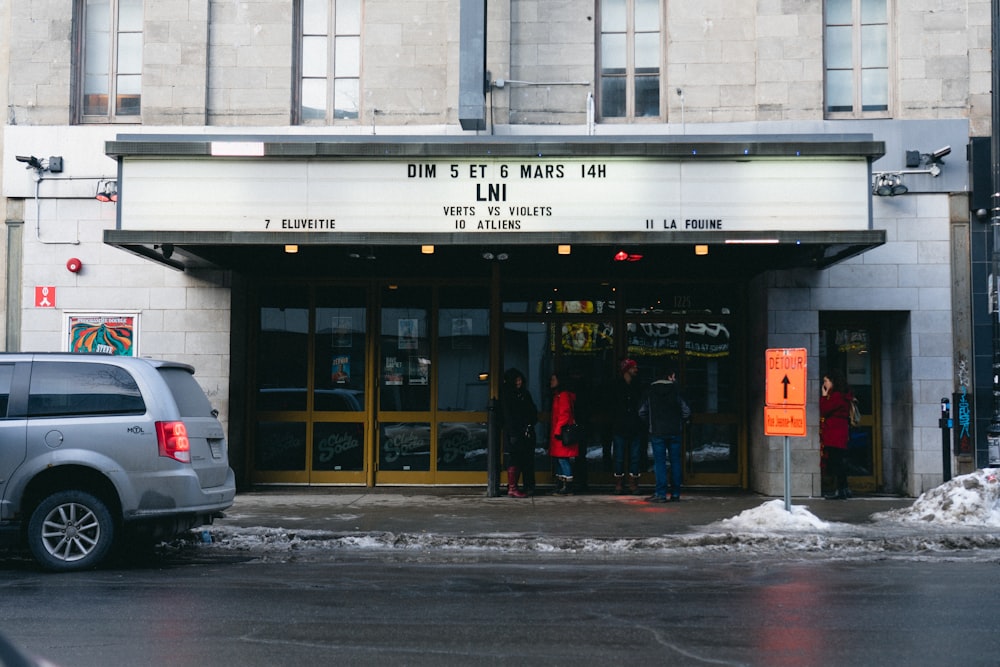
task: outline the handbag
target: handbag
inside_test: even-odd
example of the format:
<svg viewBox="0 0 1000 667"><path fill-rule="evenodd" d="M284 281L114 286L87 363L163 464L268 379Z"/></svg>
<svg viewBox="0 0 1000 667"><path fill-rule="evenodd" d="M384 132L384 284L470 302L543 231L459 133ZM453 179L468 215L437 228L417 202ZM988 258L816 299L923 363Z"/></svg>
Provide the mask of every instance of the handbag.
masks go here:
<svg viewBox="0 0 1000 667"><path fill-rule="evenodd" d="M574 423L563 426L560 434L560 438L564 445L570 446L579 444L583 439L584 430L582 425Z"/></svg>
<svg viewBox="0 0 1000 667"><path fill-rule="evenodd" d="M851 398L849 409L849 422L850 426L856 428L861 425L861 414L857 399L858 398Z"/></svg>

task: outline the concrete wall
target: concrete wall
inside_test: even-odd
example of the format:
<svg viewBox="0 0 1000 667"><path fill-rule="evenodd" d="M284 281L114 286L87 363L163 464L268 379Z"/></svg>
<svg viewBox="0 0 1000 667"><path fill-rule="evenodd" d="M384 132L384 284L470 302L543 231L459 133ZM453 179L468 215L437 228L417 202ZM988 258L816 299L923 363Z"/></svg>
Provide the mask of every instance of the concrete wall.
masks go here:
<svg viewBox="0 0 1000 667"><path fill-rule="evenodd" d="M677 0L666 4L663 18L666 42L662 84L670 122L679 124L682 104L686 123L711 123L814 120L823 118L822 1L787 3L780 0L728 3ZM226 2L215 0L165 0L145 6L143 124L287 126L292 115L293 0ZM497 120L544 126L585 123L587 94L596 88L596 7L592 2L508 0L488 3L487 60L493 78L547 85L513 84L493 92ZM370 0L364 3L361 118L346 127L368 128L378 108L377 123L394 126L455 124L457 114L458 0ZM958 4L942 0L928 0L915 7L897 1L891 48L897 81L890 116L897 119L969 118L975 135L986 136L989 128L991 75L990 2L981 0ZM64 2L13 0L8 4L15 29L10 31L10 102L18 123L57 125L69 122L73 14Z"/></svg>
<svg viewBox="0 0 1000 667"><path fill-rule="evenodd" d="M826 311L866 311L882 322L882 399L885 490L917 495L941 483L940 397L950 396L954 386L950 277L948 198L940 195L911 195L902 197L877 197L873 199L875 227L886 231L888 243L820 272L797 271L772 274L768 292L769 322L768 347L806 347L809 351L819 350L819 313ZM819 495L818 407L810 404L807 411L810 436L793 447L792 493ZM753 450L754 467L781 471L782 438L764 438ZM810 396L818 396L821 378L818 358L810 358ZM778 494L782 487L754 485L760 492ZM769 477L756 475L763 484Z"/></svg>
<svg viewBox="0 0 1000 667"><path fill-rule="evenodd" d="M141 125L70 126L73 13L65 1L14 0L0 5L0 75L10 78L0 89L8 117L2 147L5 219L20 224L24 264L17 317L24 349L62 349L63 310L133 310L141 313L141 353L178 357L196 363L199 379L227 415L230 296L226 274L179 274L103 245L100 234L114 224L113 207L93 200L94 182L46 183L36 209L30 178L13 154L64 155L69 176L113 176L115 164L103 154L103 142L119 132L198 132L462 134L457 122L459 0L369 0L364 3L361 119L327 128L292 127L293 1L166 0L146 4ZM889 120L826 122L823 117L822 0L732 3L678 0L664 4L665 54L663 72L666 118L631 124L597 124L596 134L868 133L888 146L876 169L900 168L904 149L930 150L949 143L955 149L941 178L914 177L906 197L874 198L873 227L887 230L887 245L824 271L776 273L762 276L753 294L764 313L753 323L755 347L816 346L821 311L867 310L878 316L887 345L883 350L883 456L886 488L917 494L940 481L938 402L954 384L947 193L968 189L960 153L969 136L990 134L990 1L896 3L892 48L896 79ZM487 58L492 80L519 81L492 90L488 99L490 132L514 134L586 134L587 95L596 89L596 2L505 0L488 4ZM751 422L750 476L754 490L775 494L782 489L781 439L755 435L763 431ZM802 440L793 455L795 495L818 493L818 443L814 437ZM33 308L34 286L56 285L59 301L56 311ZM77 275L65 271L68 257L79 256L86 267ZM811 428L818 423L815 406L808 407ZM818 395L818 368L809 376ZM755 406L748 406L751 421L760 419Z"/></svg>
<svg viewBox="0 0 1000 667"><path fill-rule="evenodd" d="M188 362L197 368L196 377L225 421L229 412L229 385L230 293L227 274L219 272L177 272L103 244L103 231L114 226L116 206L91 199L42 198L39 202L40 218L31 199L25 207L25 235L22 298L22 349L29 351L66 351L66 312L104 313L125 311L138 313L138 354ZM34 306L35 286L55 287L55 308L40 308ZM72 257L82 260L83 268L77 274L67 270L66 261Z"/></svg>

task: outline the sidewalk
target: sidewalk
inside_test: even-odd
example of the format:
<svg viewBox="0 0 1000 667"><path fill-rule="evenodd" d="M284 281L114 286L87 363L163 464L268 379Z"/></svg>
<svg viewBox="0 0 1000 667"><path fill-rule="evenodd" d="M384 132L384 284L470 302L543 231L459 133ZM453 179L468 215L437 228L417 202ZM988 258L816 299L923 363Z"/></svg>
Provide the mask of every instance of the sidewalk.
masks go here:
<svg viewBox="0 0 1000 667"><path fill-rule="evenodd" d="M691 491L677 503L655 504L644 502L645 496L615 496L604 490L564 497L547 494L528 498L488 497L484 488L361 488L329 487L297 490L285 488L238 493L233 506L214 525L221 528L268 528L298 531L310 530L341 534L385 533L436 536L457 538L500 534L560 538L601 539L639 539L688 533L756 507L775 498L747 493ZM820 520L854 526L864 533L873 513L908 507L914 502L910 498L867 496L843 500L826 500L822 498L791 498L791 505L805 507Z"/></svg>

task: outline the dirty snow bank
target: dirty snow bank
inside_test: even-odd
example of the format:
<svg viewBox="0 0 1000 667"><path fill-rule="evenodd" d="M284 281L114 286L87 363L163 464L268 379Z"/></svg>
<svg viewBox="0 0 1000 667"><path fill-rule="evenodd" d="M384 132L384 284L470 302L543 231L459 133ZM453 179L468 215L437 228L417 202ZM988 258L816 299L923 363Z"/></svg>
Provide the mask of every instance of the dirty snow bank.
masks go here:
<svg viewBox="0 0 1000 667"><path fill-rule="evenodd" d="M1000 469L987 468L978 470L966 475L959 476L922 494L910 507L873 514L872 519L879 521L917 522L944 526L965 526L1000 527Z"/></svg>

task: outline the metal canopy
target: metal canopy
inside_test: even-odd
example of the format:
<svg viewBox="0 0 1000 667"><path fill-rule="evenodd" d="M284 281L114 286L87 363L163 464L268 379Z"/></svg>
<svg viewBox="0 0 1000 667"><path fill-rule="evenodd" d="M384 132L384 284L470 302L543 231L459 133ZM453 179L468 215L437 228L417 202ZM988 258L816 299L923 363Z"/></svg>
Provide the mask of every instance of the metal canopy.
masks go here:
<svg viewBox="0 0 1000 667"><path fill-rule="evenodd" d="M719 237L708 234L686 234L672 242L660 236L655 243L645 234L545 234L522 243L477 243L467 236L439 235L346 235L338 237L338 244L329 244L329 237L320 236L322 243L312 242L308 233L209 233L106 230L104 242L176 269L225 269L239 272L281 275L328 275L332 277L414 275L488 275L489 263L482 258L483 252L506 253L510 259L502 264L505 271L517 271L529 276L574 271L591 276L624 274L639 277L663 277L694 272L745 278L770 270L801 269L822 269L885 243L884 230L830 233L826 232L768 235L780 243L759 243L766 235L756 234L729 239L737 243L719 243ZM631 255L642 255L642 260L619 262L612 259L620 249ZM571 255L561 256L555 251L558 244L571 245ZM708 245L708 255L695 255L695 244ZM434 255L421 255L421 245L434 245ZM298 253L285 253L285 244L297 245Z"/></svg>
<svg viewBox="0 0 1000 667"><path fill-rule="evenodd" d="M104 242L176 269L220 269L259 274L343 277L366 276L489 275L490 263L482 258L484 250L510 255L501 270L531 276L571 272L596 278L620 276L659 278L695 274L744 279L768 270L821 269L886 243L884 230L819 231L663 232L654 235L637 232L537 232L486 237L473 234L339 232L334 235L310 232L126 230L105 230ZM414 159L438 157L591 157L681 160L755 160L790 157L873 160L884 154L884 144L866 135L637 136L382 137L221 135L137 135L122 135L105 145L107 154L127 164L128 160L226 160L225 147L255 151L261 157L294 161L304 159ZM611 258L620 250L644 257L637 262L616 262ZM570 256L556 255L557 244L573 246ZM123 168L122 197L128 197L128 170ZM708 245L708 255L695 256L694 245ZM421 245L435 245L434 255L421 255ZM296 254L285 253L286 244L299 246ZM858 182L858 187L868 189L870 182Z"/></svg>

